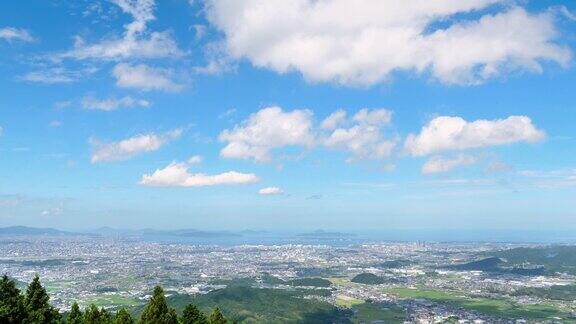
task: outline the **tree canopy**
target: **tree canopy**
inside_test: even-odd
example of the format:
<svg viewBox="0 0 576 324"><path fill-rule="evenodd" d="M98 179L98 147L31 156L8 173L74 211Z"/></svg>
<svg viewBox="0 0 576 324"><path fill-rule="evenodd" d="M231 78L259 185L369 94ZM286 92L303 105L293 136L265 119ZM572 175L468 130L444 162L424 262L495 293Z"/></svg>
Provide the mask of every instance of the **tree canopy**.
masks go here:
<svg viewBox="0 0 576 324"><path fill-rule="evenodd" d="M223 324L228 323L219 308L214 309L209 318L196 305L188 304L184 309L181 317L179 318L176 310L168 305L162 287L158 286L154 288L153 295L146 305L138 321L137 322L127 308L122 308L113 313L103 307L99 308L92 303L82 311L78 303L74 302L69 312L62 314L49 303L49 297L38 276L34 277L23 294L17 287L16 281L5 275L0 279L0 323L13 324L126 324L180 324Z"/></svg>

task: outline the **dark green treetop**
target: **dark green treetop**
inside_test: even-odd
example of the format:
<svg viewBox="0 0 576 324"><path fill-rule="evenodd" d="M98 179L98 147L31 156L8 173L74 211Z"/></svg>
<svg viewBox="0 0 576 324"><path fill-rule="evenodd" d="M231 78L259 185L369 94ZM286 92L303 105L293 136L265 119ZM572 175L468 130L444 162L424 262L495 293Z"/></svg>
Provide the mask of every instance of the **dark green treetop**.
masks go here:
<svg viewBox="0 0 576 324"><path fill-rule="evenodd" d="M92 304L85 310L84 317L84 324L110 324L112 321L111 315L103 308L99 309L96 305Z"/></svg>
<svg viewBox="0 0 576 324"><path fill-rule="evenodd" d="M175 310L167 305L163 290L159 285L154 288L153 296L145 307L139 321L140 324L178 324L177 314Z"/></svg>
<svg viewBox="0 0 576 324"><path fill-rule="evenodd" d="M18 288L17 288L14 280L10 279L7 275L3 275L0 281L0 323L21 323L25 317L25 312L23 299Z"/></svg>
<svg viewBox="0 0 576 324"><path fill-rule="evenodd" d="M181 321L182 324L208 324L208 320L205 314L200 311L196 306L192 304L188 304L184 309L183 311L183 315Z"/></svg>
<svg viewBox="0 0 576 324"><path fill-rule="evenodd" d="M71 310L67 317L66 322L68 324L83 324L84 320L83 315L77 303L75 302L74 302L71 308Z"/></svg>
<svg viewBox="0 0 576 324"><path fill-rule="evenodd" d="M113 319L112 323L115 324L132 324L135 322L130 314L125 308L121 308L121 309L117 311Z"/></svg>
<svg viewBox="0 0 576 324"><path fill-rule="evenodd" d="M224 317L219 308L220 307L216 307L210 316L210 324L226 324L227 322L226 318Z"/></svg>
<svg viewBox="0 0 576 324"><path fill-rule="evenodd" d="M41 283L37 274L27 288L24 300L24 305L26 312L26 317L21 323L41 323L45 324L54 323L58 323L60 319L60 315L57 309L49 304L49 297Z"/></svg>

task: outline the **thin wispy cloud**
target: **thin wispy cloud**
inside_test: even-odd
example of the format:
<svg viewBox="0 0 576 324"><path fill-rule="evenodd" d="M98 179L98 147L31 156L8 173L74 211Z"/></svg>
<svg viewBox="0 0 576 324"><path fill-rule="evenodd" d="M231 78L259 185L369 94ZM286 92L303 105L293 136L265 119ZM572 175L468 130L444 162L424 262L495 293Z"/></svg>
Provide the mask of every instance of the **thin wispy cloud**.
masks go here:
<svg viewBox="0 0 576 324"><path fill-rule="evenodd" d="M185 54L179 48L169 31L157 32L150 32L147 25L156 18L154 14L155 4L155 0L138 0L134 1L124 0L112 0L124 13L131 16L133 20L124 26L124 32L122 36L106 39L93 43L89 43L77 35L75 41L74 48L68 51L54 55L54 59L67 59L84 60L88 59L99 60L120 60L134 58L167 58L180 57Z"/></svg>
<svg viewBox="0 0 576 324"><path fill-rule="evenodd" d="M94 97L89 96L82 99L81 104L84 109L92 110L111 111L124 108L147 108L151 106L150 101L143 99L136 99L129 96L125 96L120 98L116 98L98 99Z"/></svg>
<svg viewBox="0 0 576 324"><path fill-rule="evenodd" d="M97 68L90 67L81 69L69 69L62 67L50 67L29 72L18 77L19 80L32 83L53 84L62 84L78 82L85 77L97 72Z"/></svg>
<svg viewBox="0 0 576 324"><path fill-rule="evenodd" d="M12 27L2 27L4 28L0 28L0 39L8 41L34 42L34 38L28 30L20 28Z"/></svg>
<svg viewBox="0 0 576 324"><path fill-rule="evenodd" d="M421 172L425 175L444 173L448 172L460 167L474 164L478 161L478 157L464 154L461 154L454 158L443 158L438 156L430 158L423 166Z"/></svg>

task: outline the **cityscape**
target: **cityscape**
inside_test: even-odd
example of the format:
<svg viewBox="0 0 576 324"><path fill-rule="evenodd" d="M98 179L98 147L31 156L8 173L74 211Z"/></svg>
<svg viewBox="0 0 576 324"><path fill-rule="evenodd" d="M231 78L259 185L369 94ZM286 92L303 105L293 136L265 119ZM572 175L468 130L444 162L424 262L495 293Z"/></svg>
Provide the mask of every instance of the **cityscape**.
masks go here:
<svg viewBox="0 0 576 324"><path fill-rule="evenodd" d="M576 0L8 0L0 1L0 324L576 324Z"/></svg>
<svg viewBox="0 0 576 324"><path fill-rule="evenodd" d="M112 235L31 235L2 236L0 243L0 266L2 271L24 284L39 274L48 292L53 306L67 312L75 301L83 308L91 304L113 310L124 306L137 311L149 299L152 288L157 285L164 287L168 300L197 300L203 307L218 302L233 307L222 312L233 321L259 321L277 312L293 323L305 318L308 308L320 307L335 313L335 322L374 323L381 322L448 323L452 320L461 323L562 323L576 320L576 270L574 256L576 248L570 245L553 245L506 243L377 242L355 238L351 241L344 233L315 232L306 234L306 239L323 237L324 244L298 243L299 236L294 237L294 243L274 245L251 244L224 246L155 242L136 237L122 238ZM273 296L285 294L311 306L300 306L300 312L282 304L274 304L275 310L262 311L261 308L271 307L266 300L252 299L252 290ZM544 257L537 264L531 251L540 251ZM244 302L234 301L246 294ZM236 307L245 307L244 312L238 312ZM565 260L566 255L572 255L572 260ZM562 260L553 262L556 256Z"/></svg>

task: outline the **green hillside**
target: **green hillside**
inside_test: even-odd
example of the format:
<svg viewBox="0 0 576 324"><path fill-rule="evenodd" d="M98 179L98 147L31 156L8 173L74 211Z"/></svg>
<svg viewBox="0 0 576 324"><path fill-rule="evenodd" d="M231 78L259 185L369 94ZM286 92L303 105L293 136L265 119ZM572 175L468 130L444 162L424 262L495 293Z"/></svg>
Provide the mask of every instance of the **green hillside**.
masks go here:
<svg viewBox="0 0 576 324"><path fill-rule="evenodd" d="M491 256L500 258L504 260L509 264L520 265L544 266L548 272L561 272L576 275L576 246L553 246L534 248L517 248L490 253Z"/></svg>

